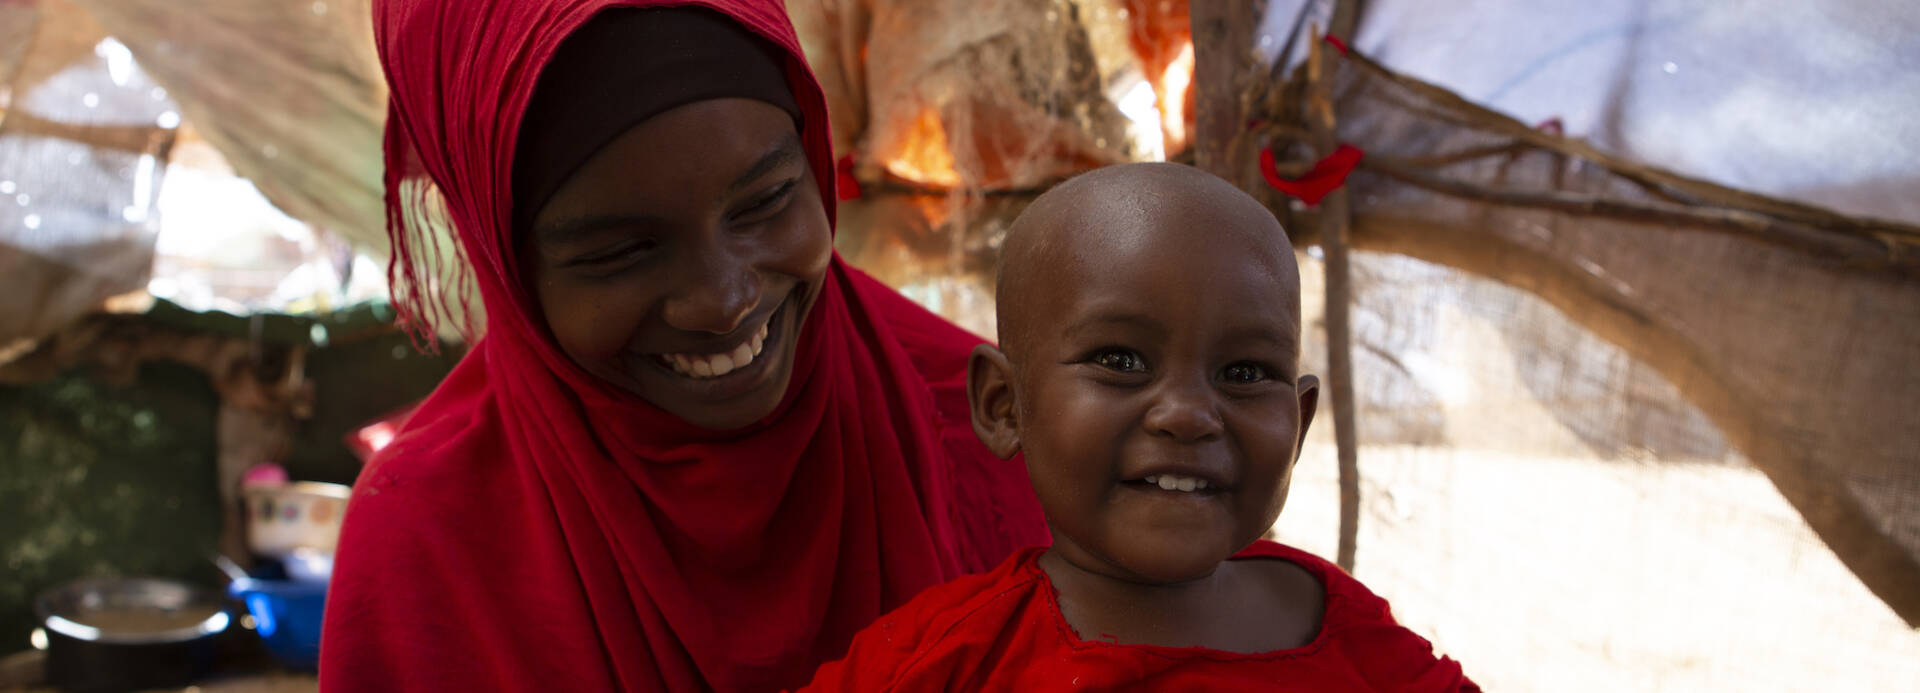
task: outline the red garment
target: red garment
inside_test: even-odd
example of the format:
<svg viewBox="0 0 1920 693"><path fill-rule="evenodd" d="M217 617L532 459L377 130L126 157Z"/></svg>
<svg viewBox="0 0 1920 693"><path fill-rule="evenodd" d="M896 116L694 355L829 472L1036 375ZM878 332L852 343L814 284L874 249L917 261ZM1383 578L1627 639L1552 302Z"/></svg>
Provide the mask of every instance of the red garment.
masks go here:
<svg viewBox="0 0 1920 693"><path fill-rule="evenodd" d="M1114 691L1478 691L1452 659L1434 656L1430 643L1393 621L1387 603L1336 566L1301 550L1260 540L1232 560L1281 559L1300 565L1318 578L1326 591L1326 607L1318 637L1304 647L1257 654L1080 640L1061 615L1052 583L1035 561L1045 549L1035 548L1016 554L991 573L964 578L930 590L874 624L857 637L847 657L822 667L807 691Z"/></svg>
<svg viewBox="0 0 1920 693"><path fill-rule="evenodd" d="M1048 540L1021 462L995 459L973 438L963 388L967 354L979 341L836 259L799 337L792 384L776 412L751 428L721 433L696 428L577 368L547 337L512 251L508 176L518 124L541 66L562 39L601 8L694 3L723 12L789 53L788 80L805 115L802 137L830 217L835 199L826 107L779 0L656 3L583 0L376 0L373 25L392 93L387 142L390 227L398 258L432 253L397 205L403 176L420 169L442 190L487 310L487 334L361 475L346 519L323 631L320 686L327 691L632 690L763 690L802 684L820 662L840 656L856 631L929 586L991 567L1016 549ZM424 310L399 291L405 315L418 320ZM422 280L403 272L396 290Z"/></svg>

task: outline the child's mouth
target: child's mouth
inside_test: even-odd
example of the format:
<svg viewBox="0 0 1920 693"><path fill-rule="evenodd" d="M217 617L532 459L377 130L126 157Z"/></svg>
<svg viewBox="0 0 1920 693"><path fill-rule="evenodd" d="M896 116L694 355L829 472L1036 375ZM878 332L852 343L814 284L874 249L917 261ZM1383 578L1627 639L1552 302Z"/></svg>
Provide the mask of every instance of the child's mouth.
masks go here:
<svg viewBox="0 0 1920 693"><path fill-rule="evenodd" d="M1160 490L1185 492L1205 491L1212 485L1207 479L1169 474L1162 474L1160 475L1149 475L1142 480L1145 484L1157 486Z"/></svg>
<svg viewBox="0 0 1920 693"><path fill-rule="evenodd" d="M1223 492L1226 488L1223 484L1200 477L1163 473L1122 482L1126 486L1144 492L1173 497L1182 497L1198 499L1215 496Z"/></svg>

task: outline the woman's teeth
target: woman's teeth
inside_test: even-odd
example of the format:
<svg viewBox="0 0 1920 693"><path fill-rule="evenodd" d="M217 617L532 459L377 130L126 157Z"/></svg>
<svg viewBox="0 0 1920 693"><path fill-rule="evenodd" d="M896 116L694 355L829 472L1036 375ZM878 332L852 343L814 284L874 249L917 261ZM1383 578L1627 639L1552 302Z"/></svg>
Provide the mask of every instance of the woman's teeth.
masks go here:
<svg viewBox="0 0 1920 693"><path fill-rule="evenodd" d="M709 378L722 376L750 365L761 354L769 327L764 323L751 338L727 353L701 355L687 354L663 354L659 358L678 374L697 378Z"/></svg>
<svg viewBox="0 0 1920 693"><path fill-rule="evenodd" d="M1143 479L1147 484L1156 485L1163 490L1189 492L1208 489L1211 483L1204 479L1169 475L1153 475L1147 476Z"/></svg>

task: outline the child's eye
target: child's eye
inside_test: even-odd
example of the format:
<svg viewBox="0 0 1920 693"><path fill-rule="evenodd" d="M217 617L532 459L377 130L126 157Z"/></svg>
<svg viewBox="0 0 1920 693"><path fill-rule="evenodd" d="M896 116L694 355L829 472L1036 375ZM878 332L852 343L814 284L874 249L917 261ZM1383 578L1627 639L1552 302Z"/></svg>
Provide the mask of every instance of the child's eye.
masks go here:
<svg viewBox="0 0 1920 693"><path fill-rule="evenodd" d="M1144 360L1137 354L1131 351L1118 349L1111 349L1100 352L1093 357L1093 362L1105 368L1120 372L1143 372L1145 368Z"/></svg>
<svg viewBox="0 0 1920 693"><path fill-rule="evenodd" d="M1269 379L1269 374L1265 368L1257 364L1245 363L1237 363L1227 366L1223 373L1224 378L1230 383L1241 384L1250 384Z"/></svg>

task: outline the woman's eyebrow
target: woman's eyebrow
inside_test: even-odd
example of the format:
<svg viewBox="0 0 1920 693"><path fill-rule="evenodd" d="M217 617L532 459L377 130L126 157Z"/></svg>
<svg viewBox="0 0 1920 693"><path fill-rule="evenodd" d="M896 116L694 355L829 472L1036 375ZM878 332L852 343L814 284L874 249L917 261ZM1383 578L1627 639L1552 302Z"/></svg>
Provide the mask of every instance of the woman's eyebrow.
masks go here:
<svg viewBox="0 0 1920 693"><path fill-rule="evenodd" d="M641 214L615 214L580 218L565 221L538 228L534 234L540 243L550 245L563 245L587 239L595 232L610 228L629 228L646 226L662 223L658 217Z"/></svg>
<svg viewBox="0 0 1920 693"><path fill-rule="evenodd" d="M800 159L802 155L802 148L797 133L790 132L780 140L733 181L727 188L728 194L736 193L753 184L770 172Z"/></svg>
<svg viewBox="0 0 1920 693"><path fill-rule="evenodd" d="M589 236L594 232L609 228L645 226L660 223L659 218L650 215L632 214L615 214L572 219L537 228L534 234L542 243L560 245L578 241ZM788 133L727 186L727 194L734 194L752 185L767 174L801 158L803 150L797 133Z"/></svg>

